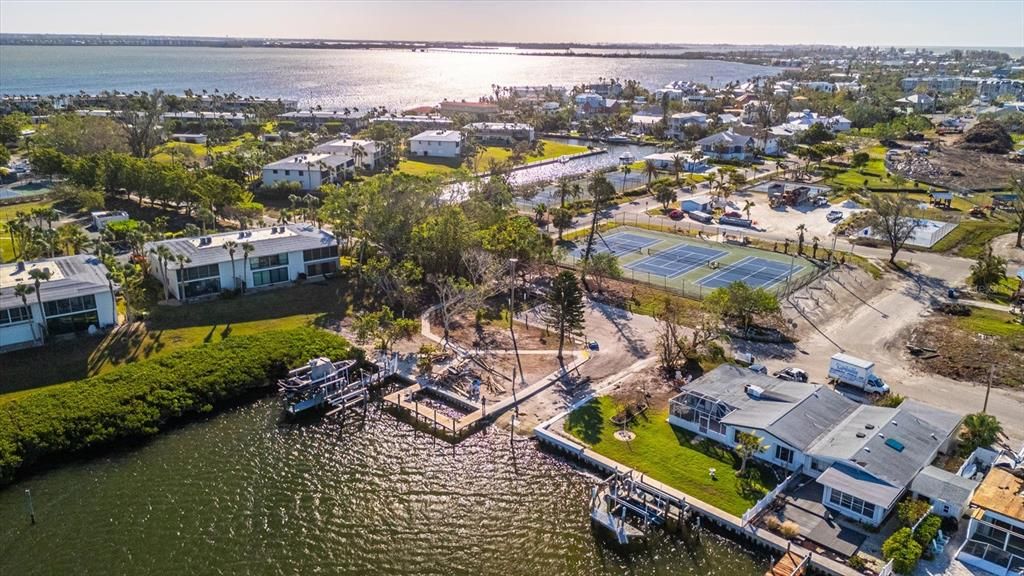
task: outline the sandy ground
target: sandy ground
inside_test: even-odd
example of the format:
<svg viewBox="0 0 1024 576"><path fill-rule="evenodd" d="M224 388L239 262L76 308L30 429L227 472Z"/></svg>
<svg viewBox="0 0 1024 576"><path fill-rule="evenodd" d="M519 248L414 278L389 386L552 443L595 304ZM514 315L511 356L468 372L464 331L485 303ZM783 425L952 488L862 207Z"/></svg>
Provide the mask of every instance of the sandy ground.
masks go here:
<svg viewBox="0 0 1024 576"><path fill-rule="evenodd" d="M596 341L599 347L581 367L575 377L569 382L560 382L546 389L522 404L516 426L518 430L528 431L541 422L554 416L576 400L607 384L613 379L628 380L629 373L639 371L656 361L655 343L657 336L656 322L652 317L637 315L599 303L587 302L585 341ZM511 417L510 413L499 418L498 423L506 426Z"/></svg>
<svg viewBox="0 0 1024 576"><path fill-rule="evenodd" d="M803 223L806 227L805 236L808 242L816 235L824 244L826 238L830 238L835 225L827 221L826 216L831 210L837 210L843 213L845 218L865 209L858 204L849 200L822 207L815 208L808 204L804 204L794 207L784 205L774 209L769 206L767 194L751 193L749 197L738 195L730 196L730 203L734 205L733 209L741 209L748 199L756 203L750 212L755 228L770 235L778 235L796 238L796 227Z"/></svg>
<svg viewBox="0 0 1024 576"><path fill-rule="evenodd" d="M755 353L771 371L787 366L797 366L807 371L812 381L823 382L827 379L828 359L832 354L842 351L877 362L875 371L887 381L895 392L935 406L963 414L980 411L985 403L986 388L982 384L961 382L914 369L906 353L902 336L906 329L929 318L931 304L942 295L954 278L962 278L959 264L955 261L944 267L925 258L912 276L889 275L875 287L862 275L845 272L834 279L816 283L790 300L786 307L787 316L795 323L799 340L794 346L737 343L735 348ZM1024 440L1024 390L992 389L987 411L1000 418L1012 447L1018 448ZM853 297L839 295L843 292L852 293Z"/></svg>
<svg viewBox="0 0 1024 576"><path fill-rule="evenodd" d="M1016 239L1016 234L1012 233L997 237L991 243L994 254L1007 259L1008 263L1008 274L1012 274L1016 272L1018 268L1024 267L1024 249L1015 247Z"/></svg>

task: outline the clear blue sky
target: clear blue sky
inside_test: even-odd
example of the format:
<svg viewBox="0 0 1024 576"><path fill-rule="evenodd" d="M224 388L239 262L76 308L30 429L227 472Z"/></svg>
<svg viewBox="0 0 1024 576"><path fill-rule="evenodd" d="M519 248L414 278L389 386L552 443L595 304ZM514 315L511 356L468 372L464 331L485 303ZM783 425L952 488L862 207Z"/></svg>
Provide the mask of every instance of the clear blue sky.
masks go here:
<svg viewBox="0 0 1024 576"><path fill-rule="evenodd" d="M636 42L756 44L816 44L934 46L1024 46L1024 0L954 1L731 1L627 2L588 0L579 2L447 1L430 2L250 1L52 1L3 0L0 4L0 32L20 32L406 40L602 42Z"/></svg>

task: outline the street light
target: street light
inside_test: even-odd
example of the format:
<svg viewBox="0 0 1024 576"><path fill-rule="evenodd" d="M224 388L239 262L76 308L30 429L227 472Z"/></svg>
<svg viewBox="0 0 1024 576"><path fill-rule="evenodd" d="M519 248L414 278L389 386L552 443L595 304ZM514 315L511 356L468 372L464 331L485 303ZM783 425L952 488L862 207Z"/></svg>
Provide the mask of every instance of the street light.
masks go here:
<svg viewBox="0 0 1024 576"><path fill-rule="evenodd" d="M520 381L525 384L525 380L517 345L514 329L515 299L514 300L515 274L515 270L518 258L510 258L510 285L509 308L509 326L514 352L516 359ZM516 405L516 410L518 413L518 407L515 395L516 381L514 369L513 374L512 386L514 402Z"/></svg>

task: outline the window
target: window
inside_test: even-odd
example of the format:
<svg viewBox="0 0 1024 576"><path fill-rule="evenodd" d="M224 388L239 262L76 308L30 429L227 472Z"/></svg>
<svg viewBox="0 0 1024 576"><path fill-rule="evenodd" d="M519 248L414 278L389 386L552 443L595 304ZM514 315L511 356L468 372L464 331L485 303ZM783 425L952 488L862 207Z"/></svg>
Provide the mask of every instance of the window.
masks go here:
<svg viewBox="0 0 1024 576"><path fill-rule="evenodd" d="M47 330L49 334L54 335L85 331L91 325L99 326L99 320L96 310L81 312L51 318L47 318Z"/></svg>
<svg viewBox="0 0 1024 576"><path fill-rule="evenodd" d="M286 253L250 258L249 265L251 270L257 270L280 266L286 266L288 263L288 254Z"/></svg>
<svg viewBox="0 0 1024 576"><path fill-rule="evenodd" d="M258 271L253 272L253 286L257 287L277 283L288 281L288 269L285 267Z"/></svg>
<svg viewBox="0 0 1024 576"><path fill-rule="evenodd" d="M278 174L278 170L277 169L273 169L272 172L274 174Z"/></svg>
<svg viewBox="0 0 1024 576"><path fill-rule="evenodd" d="M284 173L285 176L289 176L290 174L290 170L285 170Z"/></svg>
<svg viewBox="0 0 1024 576"><path fill-rule="evenodd" d="M791 464L793 463L793 451L789 448L785 447L781 445L776 445L775 456L776 460L785 462Z"/></svg>
<svg viewBox="0 0 1024 576"><path fill-rule="evenodd" d="M304 262L310 262L316 260L320 260L334 258L337 256L337 248L334 246L326 246L326 247L304 250L303 253L303 258Z"/></svg>
<svg viewBox="0 0 1024 576"><path fill-rule="evenodd" d="M864 517L873 518L875 511L875 505L837 490L832 489L829 500L830 504L846 509Z"/></svg>
<svg viewBox="0 0 1024 576"><path fill-rule="evenodd" d="M324 262L309 264L306 267L306 273L307 277L317 276L332 273L337 270L337 263L333 261L324 261Z"/></svg>
<svg viewBox="0 0 1024 576"><path fill-rule="evenodd" d="M177 271L177 277L179 282L186 282L210 278L215 278L219 277L219 265L214 264L210 265L192 267Z"/></svg>
<svg viewBox="0 0 1024 576"><path fill-rule="evenodd" d="M95 297L92 294L87 296L75 297L47 302L44 302L44 309L47 317L66 315L96 309Z"/></svg>
<svg viewBox="0 0 1024 576"><path fill-rule="evenodd" d="M16 323L26 321L31 319L31 313L30 308L23 306L4 310L0 310L0 325Z"/></svg>
<svg viewBox="0 0 1024 576"><path fill-rule="evenodd" d="M304 175L304 171L300 170L299 169L298 174L299 176L303 176Z"/></svg>

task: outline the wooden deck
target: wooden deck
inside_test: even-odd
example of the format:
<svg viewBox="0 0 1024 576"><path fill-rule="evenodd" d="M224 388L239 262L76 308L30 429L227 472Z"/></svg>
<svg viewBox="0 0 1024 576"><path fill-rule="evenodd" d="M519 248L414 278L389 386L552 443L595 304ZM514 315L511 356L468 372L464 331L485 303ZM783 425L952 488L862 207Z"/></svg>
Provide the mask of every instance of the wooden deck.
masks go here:
<svg viewBox="0 0 1024 576"><path fill-rule="evenodd" d="M805 573L807 564L804 560L804 557L788 549L784 554L773 566L770 570L765 573L765 576L799 576Z"/></svg>

